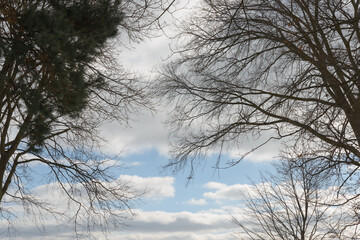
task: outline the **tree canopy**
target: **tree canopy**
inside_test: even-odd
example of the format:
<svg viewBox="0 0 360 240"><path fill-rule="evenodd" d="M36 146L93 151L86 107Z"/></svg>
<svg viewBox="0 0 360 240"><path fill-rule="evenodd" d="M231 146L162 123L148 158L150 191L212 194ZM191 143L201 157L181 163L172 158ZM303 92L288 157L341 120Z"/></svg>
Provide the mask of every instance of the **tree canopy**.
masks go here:
<svg viewBox="0 0 360 240"><path fill-rule="evenodd" d="M318 232L321 238L330 237L345 239L356 237L359 221L357 203L359 195L360 137L360 81L359 77L360 45L360 1L349 0L202 0L194 9L190 16L178 25L173 51L175 58L160 71L160 78L155 91L174 105L168 124L173 130L173 146L171 150L172 157L167 166L177 171L190 167L189 180L195 173L195 168L215 152L218 156L214 164L216 168L229 168L239 163L252 152L261 151L261 147L272 141L280 142L284 147L278 158L286 160L278 165L282 168L282 173L277 172L278 176L287 178L283 186L265 184L256 188L257 197L246 199L253 225L246 225L246 221L238 223L249 239L313 239ZM323 229L325 212L335 206L354 206L354 215L349 224L341 217L352 212L348 209L345 214L334 214L335 223ZM264 136L268 137L248 151L239 153L239 157L223 164L221 155L238 150L244 139L256 139ZM319 205L318 193L323 190L321 185L325 172L335 186L330 193L336 195L337 204L325 200ZM351 229L350 235L344 234Z"/></svg>
<svg viewBox="0 0 360 240"><path fill-rule="evenodd" d="M268 133L269 138L259 145L256 149L269 141L281 141L294 149L292 153L294 158L322 159L322 167L342 170L349 166L353 167L352 175L360 166L359 162L360 136L359 55L360 32L359 25L359 1L327 0L276 0L272 1L264 0L204 0L199 5L194 15L180 25L177 37L179 44L174 52L179 57L162 70L162 78L159 82L160 94L175 102L174 113L170 121L177 137L172 150L173 157L169 165L177 168L194 163L215 149L221 152L225 147L234 146L242 137L251 135L257 137ZM230 164L240 162L241 157Z"/></svg>
<svg viewBox="0 0 360 240"><path fill-rule="evenodd" d="M83 0L23 0L15 1L5 0L0 3L0 151L0 192L1 214L10 220L17 217L11 210L7 211L7 207L17 203L59 216L65 216L62 211L53 209L31 192L32 166L36 163L48 168L46 178L67 197L71 214L69 218L77 231L77 225L92 227L96 226L105 229L109 226L103 222L121 223L122 209L129 209L129 201L137 196L124 183L118 182L111 172L113 166L100 154L99 145L102 140L98 132L99 127L106 121L127 122L130 113L135 112L142 108L150 108L149 99L144 93L145 83L123 70L112 54L116 49L110 49L110 44L120 46L120 32L126 32L130 41L139 40L150 33L162 13L170 3L161 0L157 1Z"/></svg>
<svg viewBox="0 0 360 240"><path fill-rule="evenodd" d="M0 148L5 151L7 147L10 156L22 139L28 139L24 147L32 151L37 147L43 145L51 130L52 126L56 120L62 117L76 118L86 106L90 92L95 91L105 82L100 74L90 73L88 66L99 55L107 39L116 36L117 28L121 20L121 12L117 11L119 2L103 1L92 3L85 1L71 3L71 1L51 1L40 8L37 2L23 6L6 5L2 7L5 20L2 25L1 53L2 59L2 88L3 108L9 111L2 111L2 119L13 115L10 113L21 113L22 117L19 121L18 141L1 142L7 145ZM5 123L2 129L5 135L10 125ZM14 104L9 106L8 101Z"/></svg>
<svg viewBox="0 0 360 240"><path fill-rule="evenodd" d="M305 159L284 159L275 163L274 162L275 172L262 174L262 182L254 185L249 191L244 194L242 203L245 205L243 216L239 219L233 218L234 222L242 229L238 235L238 239L260 240L271 239L276 240L280 239L285 240L292 239L301 240L324 239L356 239L358 236L358 228L359 224L358 211L355 206L350 204L338 207L336 204L342 201L336 193L336 187L332 185L333 171L329 170L318 173L317 170L319 164L316 160L310 162Z"/></svg>

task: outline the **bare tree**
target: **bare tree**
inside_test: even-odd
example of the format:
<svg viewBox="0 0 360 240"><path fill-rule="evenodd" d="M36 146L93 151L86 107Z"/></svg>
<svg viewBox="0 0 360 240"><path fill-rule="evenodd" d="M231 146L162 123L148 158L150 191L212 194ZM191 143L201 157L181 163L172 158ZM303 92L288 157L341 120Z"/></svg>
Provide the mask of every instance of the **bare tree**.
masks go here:
<svg viewBox="0 0 360 240"><path fill-rule="evenodd" d="M352 0L202 0L195 14L179 26L178 48L175 52L179 58L166 66L162 72L162 78L157 86L161 95L171 100L175 105L170 122L177 137L172 150L172 161L168 164L178 170L188 164L192 166L210 151L218 150L221 152L227 145L234 146L241 137L252 135L256 137L261 134L270 136L263 144L269 141L283 140L297 147L297 155L306 156L312 159L322 159L325 167L343 169L344 166L352 166L354 171L348 175L354 174L360 166L360 125L359 64L360 56L359 1ZM236 164L241 158L229 164Z"/></svg>
<svg viewBox="0 0 360 240"><path fill-rule="evenodd" d="M64 219L74 226L77 237L90 238L80 234L93 229L105 231L113 225L122 224L125 210L130 208L132 200L140 195L131 190L127 184L117 180L114 174L118 159L107 160L100 147L104 142L98 132L101 125L109 120L127 124L130 115L144 108L151 109L149 98L145 93L146 83L141 81L133 74L125 72L117 62L113 47L120 44L120 33L127 33L130 41L139 41L150 34L155 27L159 28L160 19L175 1L157 0L143 1L93 0L65 0L57 1L33 0L5 1L0 2L0 178L0 204L1 216L11 222L19 216L19 212L14 209L18 206L23 206L26 213L32 213L35 218L41 219L40 213L49 214L58 219ZM34 183L41 178L45 180L61 200L60 204L67 203L59 209L51 205L52 199L39 198L33 190ZM42 176L34 176L40 167Z"/></svg>
<svg viewBox="0 0 360 240"><path fill-rule="evenodd" d="M357 218L350 206L334 206L340 200L332 188L331 183L332 173L329 171L318 174L316 161L309 162L305 159L300 159L295 162L292 160L284 160L275 164L276 170L274 174L269 173L266 177L263 175L262 182L254 185L252 189L248 193L244 194L244 217L237 219L233 216L233 220L242 230L238 235L239 239L272 239L277 240L281 239L286 240L290 239L299 240L332 239L357 239L359 236L359 223Z"/></svg>

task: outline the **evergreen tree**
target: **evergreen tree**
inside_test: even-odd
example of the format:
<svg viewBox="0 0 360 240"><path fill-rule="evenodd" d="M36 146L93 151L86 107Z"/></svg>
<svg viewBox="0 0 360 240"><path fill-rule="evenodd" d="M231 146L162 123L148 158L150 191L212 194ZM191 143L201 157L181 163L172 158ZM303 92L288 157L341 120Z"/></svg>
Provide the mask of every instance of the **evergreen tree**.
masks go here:
<svg viewBox="0 0 360 240"><path fill-rule="evenodd" d="M48 180L60 188L76 210L70 216L70 221L77 224L84 223L88 226L101 226L105 231L108 226L104 221L118 222L123 217L119 209L129 208L128 200L136 196L129 191L128 187L121 183L111 184L115 179L109 172L109 166L94 157L93 153L100 139L97 133L98 126L105 120L126 121L130 112L135 111L140 107L148 107L148 101L143 91L144 85L123 71L116 64L109 48L109 41L114 42L119 39L119 30L123 30L133 40L140 40L158 19L164 0L145 1L93 0L4 0L0 2L0 208L0 214L9 218L13 216L11 211L6 212L6 206L16 202L55 214L55 210L38 200L27 187L30 177L28 169L30 163L37 162L47 167L49 171Z"/></svg>
<svg viewBox="0 0 360 240"><path fill-rule="evenodd" d="M51 131L52 124L57 118L67 116L74 118L78 116L86 106L91 89L97 88L102 81L102 77L87 74L88 64L93 62L95 58L99 56L107 39L116 36L118 26L122 18L119 9L120 1L42 1L40 6L39 0L23 4L15 4L11 1L5 2L1 5L1 11L3 15L2 40L1 48L2 64L1 76L3 85L1 99L10 99L18 102L17 110L24 114L26 121L19 121L20 134L18 139L28 138L27 147L33 151L42 144Z"/></svg>

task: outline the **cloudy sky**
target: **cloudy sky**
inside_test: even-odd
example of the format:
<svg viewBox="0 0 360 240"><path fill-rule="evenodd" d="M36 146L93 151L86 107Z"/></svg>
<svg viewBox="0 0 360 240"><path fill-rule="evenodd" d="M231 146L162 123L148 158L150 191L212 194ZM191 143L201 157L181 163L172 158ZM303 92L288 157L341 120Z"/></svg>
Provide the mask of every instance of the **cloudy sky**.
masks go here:
<svg viewBox="0 0 360 240"><path fill-rule="evenodd" d="M209 240L214 239L221 240L234 239L238 229L231 221L231 214L241 219L242 206L240 201L241 195L249 189L251 184L250 178L256 182L259 178L259 169L270 170L270 163L277 152L278 146L273 144L268 145L251 155L238 165L226 170L215 170L213 167L216 159L210 160L198 168L192 181L188 184L188 173L186 169L176 175L161 169L168 162L168 131L164 124L169 111L165 106L159 106L157 113L144 112L136 117L130 126L120 126L115 123L104 126L102 133L108 142L106 151L115 152L121 152L121 158L124 168L117 174L119 178L130 183L136 191L145 193L140 200L134 204L133 209L135 215L131 221L126 222L127 226L114 229L108 235L108 239L138 240L142 239L151 240L174 240L178 239L199 240ZM121 61L128 68L139 72L149 74L168 59L170 54L169 40L163 36L151 40L147 40L139 45L134 45L132 49L124 50ZM74 230L60 225L53 220L43 219L34 220L23 216L17 220L12 227L17 230L11 234L11 239L22 240L45 239L56 240L69 239ZM255 144L245 140L236 151L223 156L224 161L236 158L237 154L251 149ZM49 195L48 186L40 185L33 190L42 198L61 199L53 192ZM7 224L3 221L0 227L0 238L6 236L8 231Z"/></svg>
<svg viewBox="0 0 360 240"><path fill-rule="evenodd" d="M167 114L166 106L161 106L156 114L145 112L138 116L130 126L120 126L115 123L104 126L102 134L108 141L106 151L115 153L122 152L121 159L124 168L117 174L120 179L131 184L136 191L146 193L133 205L134 218L126 222L127 226L114 229L108 235L108 239L138 240L142 239L151 240L172 240L181 239L208 240L215 239L219 240L234 239L238 229L231 221L231 214L241 218L241 195L249 189L251 183L250 178L257 182L260 169L269 169L272 157L276 152L276 146L267 147L250 156L238 165L226 170L217 170L212 167L217 159L210 160L198 168L192 181L188 184L188 174L187 169L176 175L162 169L169 159L168 152L168 131L164 124ZM12 227L17 230L11 233L11 239L21 240L46 239L55 240L70 239L73 233L73 228L63 227L50 218L35 220L24 215L17 220ZM133 69L144 72L150 71L154 65L154 59L157 59L156 64L160 65L169 54L168 41L164 36L151 41L147 41L133 49L124 51L124 62ZM49 186L39 185L34 190L40 198L57 200L61 204L61 197L57 196L55 192L49 190ZM4 221L0 226L0 233L7 237L8 227ZM230 153L224 156L224 161L229 160L236 157L236 153ZM242 146L243 150L249 150L254 145L244 142Z"/></svg>

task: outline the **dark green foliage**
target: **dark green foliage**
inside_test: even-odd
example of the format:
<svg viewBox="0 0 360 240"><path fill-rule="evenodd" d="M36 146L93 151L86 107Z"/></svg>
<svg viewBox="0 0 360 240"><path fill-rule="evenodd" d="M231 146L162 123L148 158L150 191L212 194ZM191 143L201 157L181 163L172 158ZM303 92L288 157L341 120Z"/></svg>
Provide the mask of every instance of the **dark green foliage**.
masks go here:
<svg viewBox="0 0 360 240"><path fill-rule="evenodd" d="M3 71L7 67L11 69L16 68L12 77L5 73L0 79L7 81L14 94L14 98L19 97L31 119L27 122L23 122L20 126L26 133L29 139L29 148L40 146L50 131L54 119L65 116L76 117L81 113L87 103L90 89L100 86L98 81L94 80L94 76L90 76L87 70L88 64L101 54L101 50L108 39L116 36L118 26L122 18L119 8L120 1L102 0L93 1L89 0L65 0L61 1L43 1L40 5L40 1L29 1L16 8L10 2L0 5L0 10L4 15L8 14L9 24L9 32L13 38L7 39L2 35L0 41L1 45L0 50L1 55L4 60ZM16 16L13 21L11 16Z"/></svg>
<svg viewBox="0 0 360 240"><path fill-rule="evenodd" d="M102 124L114 121L127 124L131 114L145 108L150 110L149 101L150 96L146 94L147 85L134 74L124 70L117 60L119 48L111 48L116 44L122 44L126 37L131 41L139 41L159 26L159 13L166 4L166 0L145 1L141 0L102 0L0 0L0 215L6 218L10 230L13 220L26 215L34 218L39 228L43 229L42 222L52 219L62 226L65 224L74 230L74 236L67 239L98 239L99 231L105 232L119 226L128 215L123 212L131 207L131 200L139 196L114 175L119 166L115 161L119 158L115 155L108 162L109 156L101 153L104 140L99 131ZM34 186L40 185L39 179L42 184L50 183L50 188L62 193L61 197L67 203L65 208L39 196ZM13 212L18 205L24 207L24 214L20 211ZM125 38L117 38L120 31L126 34ZM42 174L34 179L32 174ZM123 21L123 15L128 17Z"/></svg>

